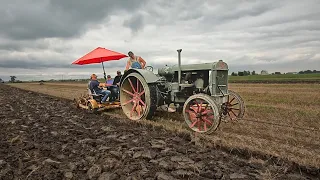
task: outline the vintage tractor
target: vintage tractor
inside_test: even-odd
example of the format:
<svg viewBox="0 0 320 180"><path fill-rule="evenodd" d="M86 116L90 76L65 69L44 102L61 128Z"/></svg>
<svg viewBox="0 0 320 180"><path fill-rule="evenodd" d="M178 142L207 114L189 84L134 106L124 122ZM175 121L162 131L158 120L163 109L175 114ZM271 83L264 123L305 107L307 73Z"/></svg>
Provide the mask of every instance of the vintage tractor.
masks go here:
<svg viewBox="0 0 320 180"><path fill-rule="evenodd" d="M229 119L234 120L240 119L244 116L245 108L244 102L237 93L228 89L228 65L221 60L211 63L181 65L181 49L178 50L178 65L174 66L168 66L158 69L158 75L147 69L131 69L124 73L120 83L120 102L124 113L130 120L152 119L158 107L173 103L178 111L183 113L185 121L189 128L196 132L209 134L217 129L222 119L225 120Z"/></svg>

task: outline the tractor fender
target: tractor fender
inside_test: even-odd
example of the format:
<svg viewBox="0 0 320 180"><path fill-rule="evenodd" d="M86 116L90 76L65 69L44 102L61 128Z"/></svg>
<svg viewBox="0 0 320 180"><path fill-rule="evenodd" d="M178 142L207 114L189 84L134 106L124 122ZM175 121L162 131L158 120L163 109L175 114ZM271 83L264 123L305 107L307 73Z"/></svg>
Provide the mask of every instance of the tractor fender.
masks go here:
<svg viewBox="0 0 320 180"><path fill-rule="evenodd" d="M133 73L134 73L134 72L139 74L144 78L147 83L154 83L156 82L161 78L159 77L152 72L148 70L142 69L129 69L129 70L125 72L121 78L120 83L121 85L123 81L128 74Z"/></svg>
<svg viewBox="0 0 320 180"><path fill-rule="evenodd" d="M88 100L89 102L90 104L91 102L92 108L97 109L95 108L99 108L98 103L95 101L97 100L92 99Z"/></svg>

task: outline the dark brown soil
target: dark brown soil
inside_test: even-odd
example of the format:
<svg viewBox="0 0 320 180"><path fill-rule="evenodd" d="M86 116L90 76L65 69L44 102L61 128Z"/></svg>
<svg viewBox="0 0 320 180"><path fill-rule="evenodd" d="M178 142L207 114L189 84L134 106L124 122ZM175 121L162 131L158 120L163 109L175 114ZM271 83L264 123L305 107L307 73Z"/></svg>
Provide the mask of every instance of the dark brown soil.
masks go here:
<svg viewBox="0 0 320 180"><path fill-rule="evenodd" d="M114 179L227 179L317 179L311 174L301 174L284 166L271 164L259 160L252 162L216 149L199 147L190 142L190 136L166 131L162 129L143 125L125 120L113 119L104 115L89 114L72 106L70 101L55 98L14 88L0 84L0 179L97 179L101 180Z"/></svg>

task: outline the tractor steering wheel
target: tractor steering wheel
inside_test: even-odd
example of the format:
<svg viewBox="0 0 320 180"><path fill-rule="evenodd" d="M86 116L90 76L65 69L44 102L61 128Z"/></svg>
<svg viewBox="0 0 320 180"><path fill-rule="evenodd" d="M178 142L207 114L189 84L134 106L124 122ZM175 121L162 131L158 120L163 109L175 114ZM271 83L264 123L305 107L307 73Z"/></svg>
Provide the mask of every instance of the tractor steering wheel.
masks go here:
<svg viewBox="0 0 320 180"><path fill-rule="evenodd" d="M152 72L153 72L153 67L151 66L146 66L144 69L148 70Z"/></svg>

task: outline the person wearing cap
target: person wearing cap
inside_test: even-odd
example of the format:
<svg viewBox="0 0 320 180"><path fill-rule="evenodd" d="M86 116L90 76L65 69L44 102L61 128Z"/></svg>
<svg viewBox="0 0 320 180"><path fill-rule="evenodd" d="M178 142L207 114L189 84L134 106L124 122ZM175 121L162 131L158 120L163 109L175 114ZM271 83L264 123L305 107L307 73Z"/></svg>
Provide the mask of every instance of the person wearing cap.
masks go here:
<svg viewBox="0 0 320 180"><path fill-rule="evenodd" d="M128 52L129 58L126 65L126 70L130 69L128 68L140 69L144 69L144 68L146 64L145 60L143 59L139 56L135 56L133 52L130 51Z"/></svg>
<svg viewBox="0 0 320 180"><path fill-rule="evenodd" d="M110 75L107 75L106 86L109 87L113 85L113 80Z"/></svg>
<svg viewBox="0 0 320 180"><path fill-rule="evenodd" d="M120 81L122 77L121 71L119 69L117 72L117 77L116 75L113 82L113 86L114 84L116 88L114 88L114 92L115 91L117 95L117 99L119 99L119 95L120 95L119 91L120 87Z"/></svg>
<svg viewBox="0 0 320 180"><path fill-rule="evenodd" d="M111 93L109 90L106 90L100 87L105 87L107 86L106 83L101 83L97 80L97 76L96 74L92 74L90 78L89 88L90 90L95 92L96 94L100 94L104 95L103 99L102 99L101 103L106 103L107 98L108 98Z"/></svg>
<svg viewBox="0 0 320 180"><path fill-rule="evenodd" d="M113 83L113 85L117 85L118 88L120 86L120 82L122 75L120 70L117 71L117 76L115 76Z"/></svg>

